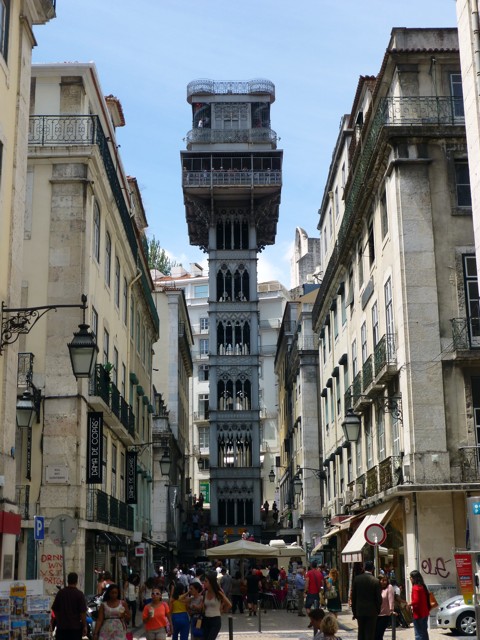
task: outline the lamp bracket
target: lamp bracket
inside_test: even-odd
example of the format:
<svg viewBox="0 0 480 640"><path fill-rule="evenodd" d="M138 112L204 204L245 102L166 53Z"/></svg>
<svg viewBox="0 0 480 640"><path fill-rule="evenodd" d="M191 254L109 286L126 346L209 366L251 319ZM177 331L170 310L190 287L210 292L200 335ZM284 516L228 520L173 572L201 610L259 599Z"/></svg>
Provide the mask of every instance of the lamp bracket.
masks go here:
<svg viewBox="0 0 480 640"><path fill-rule="evenodd" d="M389 414L395 419L403 424L402 401L401 396L391 396L387 397L382 397L376 399L376 404L377 409Z"/></svg>
<svg viewBox="0 0 480 640"><path fill-rule="evenodd" d="M83 304L69 304L47 305L34 307L16 308L8 308L2 300L1 309L1 320L0 324L1 328L0 341L0 355L2 354L5 346L16 342L20 335L29 333L38 320L51 310L56 310L62 308L79 308L83 310L83 324L85 324L85 314L87 307L87 297L84 293L81 298Z"/></svg>

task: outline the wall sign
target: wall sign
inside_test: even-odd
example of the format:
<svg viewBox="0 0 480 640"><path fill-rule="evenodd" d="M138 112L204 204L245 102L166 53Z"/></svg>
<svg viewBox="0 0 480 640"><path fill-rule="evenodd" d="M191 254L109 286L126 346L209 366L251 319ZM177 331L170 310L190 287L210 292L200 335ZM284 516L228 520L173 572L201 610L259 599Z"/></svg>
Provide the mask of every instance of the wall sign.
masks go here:
<svg viewBox="0 0 480 640"><path fill-rule="evenodd" d="M87 471L86 484L97 484L102 483L102 459L103 437L103 412L88 412L87 417Z"/></svg>
<svg viewBox="0 0 480 640"><path fill-rule="evenodd" d="M127 451L126 460L126 504L137 504L137 451Z"/></svg>

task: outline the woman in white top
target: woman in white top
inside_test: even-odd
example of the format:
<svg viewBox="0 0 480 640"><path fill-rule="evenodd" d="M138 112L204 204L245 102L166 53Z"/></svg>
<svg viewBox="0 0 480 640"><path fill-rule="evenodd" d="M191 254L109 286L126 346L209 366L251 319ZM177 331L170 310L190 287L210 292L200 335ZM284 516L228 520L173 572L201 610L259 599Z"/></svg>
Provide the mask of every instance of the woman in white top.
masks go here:
<svg viewBox="0 0 480 640"><path fill-rule="evenodd" d="M204 583L204 613L203 624L204 640L215 640L221 629L221 612L230 610L232 604L221 589L218 583L216 572L207 572Z"/></svg>

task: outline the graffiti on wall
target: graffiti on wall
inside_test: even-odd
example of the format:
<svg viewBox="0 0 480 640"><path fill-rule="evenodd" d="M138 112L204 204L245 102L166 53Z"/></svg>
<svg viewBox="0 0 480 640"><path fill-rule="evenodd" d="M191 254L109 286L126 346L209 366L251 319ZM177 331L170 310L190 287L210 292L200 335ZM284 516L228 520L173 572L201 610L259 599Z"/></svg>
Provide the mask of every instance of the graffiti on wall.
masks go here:
<svg viewBox="0 0 480 640"><path fill-rule="evenodd" d="M40 555L40 565L39 567L40 579L43 579L46 585L58 586L63 586L63 554L46 554L44 553Z"/></svg>
<svg viewBox="0 0 480 640"><path fill-rule="evenodd" d="M450 559L446 560L442 557L438 557L433 559L429 557L421 561L421 568L424 574L431 576L437 576L442 579L446 579L450 576L450 572L447 568L446 564L453 561Z"/></svg>

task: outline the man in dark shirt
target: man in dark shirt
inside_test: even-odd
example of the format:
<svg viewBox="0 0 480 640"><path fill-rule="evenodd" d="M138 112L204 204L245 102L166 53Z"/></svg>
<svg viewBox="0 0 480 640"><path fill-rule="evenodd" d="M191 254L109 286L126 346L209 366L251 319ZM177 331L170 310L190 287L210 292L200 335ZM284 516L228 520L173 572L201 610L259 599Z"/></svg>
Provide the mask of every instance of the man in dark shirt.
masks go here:
<svg viewBox="0 0 480 640"><path fill-rule="evenodd" d="M55 614L56 630L56 640L81 640L82 636L87 636L86 614L87 608L84 594L77 588L78 580L78 575L72 571L67 578L67 586L63 588L57 593L52 606L52 610Z"/></svg>
<svg viewBox="0 0 480 640"><path fill-rule="evenodd" d="M259 597L259 590L261 579L261 577L257 575L256 569L251 569L246 579L247 585L247 604L249 611L249 616L257 615L257 604Z"/></svg>
<svg viewBox="0 0 480 640"><path fill-rule="evenodd" d="M352 586L352 613L358 624L358 632L357 636L358 640L374 640L375 636L376 624L377 618L381 608L382 599L380 581L373 576L374 567L374 563L370 561L366 561L364 567L364 573L355 576Z"/></svg>

